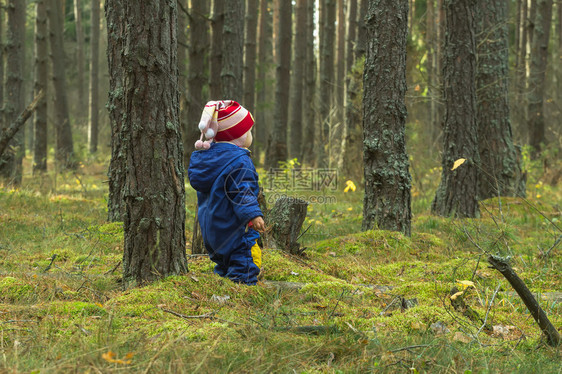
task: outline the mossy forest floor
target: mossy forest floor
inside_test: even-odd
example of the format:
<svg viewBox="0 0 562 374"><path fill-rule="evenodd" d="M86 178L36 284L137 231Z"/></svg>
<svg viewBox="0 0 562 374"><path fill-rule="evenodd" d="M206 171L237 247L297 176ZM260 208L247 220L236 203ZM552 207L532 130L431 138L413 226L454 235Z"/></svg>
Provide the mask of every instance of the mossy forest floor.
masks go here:
<svg viewBox="0 0 562 374"><path fill-rule="evenodd" d="M528 199L510 198L494 199L482 202L482 218L471 220L448 219L430 216L428 207L432 197L414 190L414 213L411 239L395 232L361 231L361 191L330 191L335 198L324 204L311 204L304 227L308 229L301 239L307 248L303 258L265 247L262 280L255 288L236 284L212 274L213 264L204 256L189 257L189 274L170 277L149 285L123 291L120 282L123 235L121 223L106 223L105 166L89 165L75 173L39 178L25 177L22 189L0 188L0 367L3 372L179 373L355 373L359 372L450 373L561 373L561 348L549 348L526 308L502 276L486 264L486 252L510 257L513 268L537 296L551 321L559 330L562 326L562 245L552 247L560 235L562 195L559 190L531 180ZM187 187L188 240L195 209L195 192ZM452 308L450 293L456 286L465 308Z"/></svg>

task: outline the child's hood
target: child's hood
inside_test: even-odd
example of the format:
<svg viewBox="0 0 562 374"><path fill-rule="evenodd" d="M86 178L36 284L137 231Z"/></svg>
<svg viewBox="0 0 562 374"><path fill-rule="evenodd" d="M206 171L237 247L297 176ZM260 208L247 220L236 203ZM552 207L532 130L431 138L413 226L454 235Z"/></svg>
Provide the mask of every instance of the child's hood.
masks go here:
<svg viewBox="0 0 562 374"><path fill-rule="evenodd" d="M248 150L229 143L212 143L209 150L194 151L191 155L188 173L189 182L194 189L201 192L205 192L210 191L215 181L227 166L240 157L250 153Z"/></svg>

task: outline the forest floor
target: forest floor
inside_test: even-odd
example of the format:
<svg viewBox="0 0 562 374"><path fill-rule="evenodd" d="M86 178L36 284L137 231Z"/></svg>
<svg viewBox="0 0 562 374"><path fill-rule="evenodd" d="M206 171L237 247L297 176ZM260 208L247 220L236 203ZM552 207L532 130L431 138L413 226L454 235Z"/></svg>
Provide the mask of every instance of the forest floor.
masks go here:
<svg viewBox="0 0 562 374"><path fill-rule="evenodd" d="M562 349L549 347L532 317L505 279L485 262L488 253L510 256L513 268L537 296L540 304L558 330L562 327L562 245L554 246L561 233L562 191L535 181L528 182L528 198L490 199L481 204L482 218L461 220L436 217L429 214L430 192L413 191L414 214L411 239L395 232L373 231L361 232L362 192L339 189L327 192L332 198L310 205L301 240L308 249L299 257L265 247L261 281L255 288L236 284L212 274L213 265L206 256L189 256L189 274L173 276L141 288L122 290L120 282L123 236L121 223L106 223L106 165L89 164L74 173L36 178L27 175L20 190L0 189L0 371L43 373L63 372L206 373L354 373L358 372L451 373L561 373ZM188 185L186 198L188 242L195 209L195 193ZM462 305L450 302L453 288L462 293L457 295Z"/></svg>

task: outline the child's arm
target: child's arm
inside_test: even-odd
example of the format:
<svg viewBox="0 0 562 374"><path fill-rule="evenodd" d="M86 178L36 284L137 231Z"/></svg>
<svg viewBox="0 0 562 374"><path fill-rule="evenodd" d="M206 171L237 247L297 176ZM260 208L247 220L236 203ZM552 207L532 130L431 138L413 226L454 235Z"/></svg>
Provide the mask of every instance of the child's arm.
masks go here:
<svg viewBox="0 0 562 374"><path fill-rule="evenodd" d="M235 214L239 220L246 224L254 220L259 217L263 217L257 198L259 192L258 177L253 165L249 160L249 164L245 163L238 168L230 172L226 180L226 186L227 197L231 203Z"/></svg>

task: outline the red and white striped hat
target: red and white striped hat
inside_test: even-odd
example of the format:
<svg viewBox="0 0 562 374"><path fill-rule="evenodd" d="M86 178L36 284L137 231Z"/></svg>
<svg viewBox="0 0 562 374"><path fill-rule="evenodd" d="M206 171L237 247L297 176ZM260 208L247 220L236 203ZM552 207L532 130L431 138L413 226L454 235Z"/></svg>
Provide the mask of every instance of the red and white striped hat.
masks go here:
<svg viewBox="0 0 562 374"><path fill-rule="evenodd" d="M201 138L195 144L195 149L209 149L211 140L221 142L229 142L241 146L245 144L247 134L254 124L254 120L250 112L236 101L232 100L223 100L221 101L210 101L206 104L202 114L199 126L201 133ZM207 140L203 141L204 136Z"/></svg>

